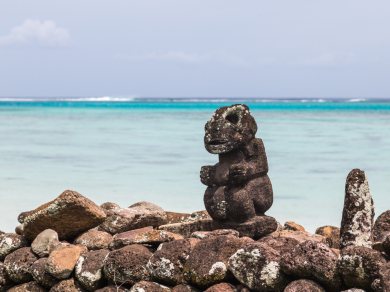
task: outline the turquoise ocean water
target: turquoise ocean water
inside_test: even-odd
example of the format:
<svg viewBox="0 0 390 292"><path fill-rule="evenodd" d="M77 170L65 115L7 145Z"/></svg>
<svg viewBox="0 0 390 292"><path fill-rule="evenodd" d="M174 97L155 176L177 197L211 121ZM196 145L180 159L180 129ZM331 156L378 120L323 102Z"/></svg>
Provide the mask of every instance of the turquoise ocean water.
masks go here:
<svg viewBox="0 0 390 292"><path fill-rule="evenodd" d="M355 100L343 101L305 100L198 100L131 100L103 98L99 99L53 100L24 100L0 99L0 230L11 232L18 224L16 218L20 212L30 210L53 199L67 189L75 190L99 204L110 201L125 207L139 201L150 201L170 211L191 212L204 209L203 198L205 186L200 183L199 174L202 165L216 164L218 157L207 152L203 145L204 125L217 107L239 103L247 103L258 124L257 137L263 138L270 168L269 174L274 190L274 204L267 214L273 216L282 223L292 220L302 225L311 232L323 225L340 225L344 196L344 185L346 177L354 167L366 171L376 208L376 216L390 208L390 101Z"/></svg>

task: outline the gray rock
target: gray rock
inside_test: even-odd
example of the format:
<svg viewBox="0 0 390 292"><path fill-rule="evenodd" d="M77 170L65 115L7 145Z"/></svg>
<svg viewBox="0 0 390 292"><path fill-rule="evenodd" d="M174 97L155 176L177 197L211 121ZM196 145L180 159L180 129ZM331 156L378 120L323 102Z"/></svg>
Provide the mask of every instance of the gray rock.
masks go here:
<svg viewBox="0 0 390 292"><path fill-rule="evenodd" d="M6 291L14 285L7 275L5 267L3 262L0 262L0 292L4 292Z"/></svg>
<svg viewBox="0 0 390 292"><path fill-rule="evenodd" d="M75 271L75 276L85 289L89 291L94 291L101 287L104 281L103 271L103 261L110 251L106 249L102 249L100 250L92 251L86 254L81 255L79 259L76 264Z"/></svg>
<svg viewBox="0 0 390 292"><path fill-rule="evenodd" d="M30 273L30 267L38 258L32 251L30 247L25 247L17 250L11 254L7 256L4 262L7 274L12 281L19 284L22 283L26 283L31 281L34 279Z"/></svg>
<svg viewBox="0 0 390 292"><path fill-rule="evenodd" d="M281 257L279 252L263 243L257 242L249 242L241 247L235 254L230 257L228 264L229 269L235 277L239 281L253 291L283 291L289 282L289 278L284 272L280 270L280 261Z"/></svg>
<svg viewBox="0 0 390 292"><path fill-rule="evenodd" d="M116 208L120 208L120 206L118 204L110 202L105 202L107 203L102 203L104 204L100 205L100 208L107 210L115 209Z"/></svg>
<svg viewBox="0 0 390 292"><path fill-rule="evenodd" d="M231 235L237 237L239 237L239 233L237 230L229 229L216 229L218 230L210 231L197 231L192 233L190 237L192 238L203 239L212 237L216 236L227 235Z"/></svg>
<svg viewBox="0 0 390 292"><path fill-rule="evenodd" d="M320 285L314 281L305 279L300 279L302 280L297 280L292 282L288 285L284 291L285 292L326 292L325 288L324 288Z"/></svg>
<svg viewBox="0 0 390 292"><path fill-rule="evenodd" d="M16 286L8 290L8 292L47 292L47 290L38 283L34 281L31 282L19 285Z"/></svg>
<svg viewBox="0 0 390 292"><path fill-rule="evenodd" d="M374 223L374 205L365 172L358 169L354 169L348 175L345 186L345 193L344 206L340 231L340 250L347 246L358 246L371 247L372 243L371 239L371 235Z"/></svg>
<svg viewBox="0 0 390 292"><path fill-rule="evenodd" d="M78 236L73 243L74 245L80 244L85 246L89 249L87 250L92 250L107 249L109 244L113 240L113 236L107 232L94 230L90 230Z"/></svg>
<svg viewBox="0 0 390 292"><path fill-rule="evenodd" d="M28 247L30 245L26 238L24 236L13 233L7 233L2 236L0 243L0 261L4 260L6 256L20 248L24 247Z"/></svg>
<svg viewBox="0 0 390 292"><path fill-rule="evenodd" d="M55 245L59 244L59 241L57 232L51 229L46 229L37 236L34 240L31 245L31 247L34 253L35 253L40 257L45 257L49 256L51 250L50 250L53 245Z"/></svg>
<svg viewBox="0 0 390 292"><path fill-rule="evenodd" d="M15 233L19 235L23 235L24 225L22 224L18 226L15 228Z"/></svg>

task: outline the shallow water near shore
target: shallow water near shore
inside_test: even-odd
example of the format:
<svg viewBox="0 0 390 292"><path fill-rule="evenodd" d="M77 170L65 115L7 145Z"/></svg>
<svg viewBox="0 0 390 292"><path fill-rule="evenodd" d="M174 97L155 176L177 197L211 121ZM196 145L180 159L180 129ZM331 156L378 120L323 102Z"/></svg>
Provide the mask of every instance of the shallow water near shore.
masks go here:
<svg viewBox="0 0 390 292"><path fill-rule="evenodd" d="M239 103L247 103L258 124L257 137L263 139L270 168L269 174L274 190L274 204L267 213L281 222L294 221L313 233L318 226L329 225L339 226L343 207L345 178L353 168L360 168L366 172L376 208L376 217L390 207L390 102L380 101L362 101L358 102L342 101L273 101L163 100L95 101L82 100L70 100L38 101L34 100L16 101L0 101L0 230L11 232L19 224L16 219L20 212L31 210L55 198L67 189L75 190L97 203L114 202L125 208L138 201L151 201L168 211L191 212L204 209L203 194L206 187L200 183L199 174L201 166L215 164L219 158L206 152L203 145L204 125L217 107Z"/></svg>

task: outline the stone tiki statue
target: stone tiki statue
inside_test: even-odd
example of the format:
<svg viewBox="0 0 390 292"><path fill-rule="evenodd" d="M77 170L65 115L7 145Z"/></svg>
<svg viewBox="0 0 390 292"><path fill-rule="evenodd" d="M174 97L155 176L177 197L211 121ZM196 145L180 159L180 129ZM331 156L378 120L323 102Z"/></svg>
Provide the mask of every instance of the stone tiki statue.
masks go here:
<svg viewBox="0 0 390 292"><path fill-rule="evenodd" d="M204 142L206 150L212 154L219 154L219 162L213 166L203 166L200 173L201 182L208 186L203 199L209 215L213 218L213 229L235 229L239 231L241 236L248 236L255 239L277 230L276 219L263 215L273 204L273 194L271 182L267 174L268 166L265 150L262 140L254 137L257 131L257 125L249 110L248 106L241 104L236 104L228 107L222 107L216 110L211 118L206 124Z"/></svg>

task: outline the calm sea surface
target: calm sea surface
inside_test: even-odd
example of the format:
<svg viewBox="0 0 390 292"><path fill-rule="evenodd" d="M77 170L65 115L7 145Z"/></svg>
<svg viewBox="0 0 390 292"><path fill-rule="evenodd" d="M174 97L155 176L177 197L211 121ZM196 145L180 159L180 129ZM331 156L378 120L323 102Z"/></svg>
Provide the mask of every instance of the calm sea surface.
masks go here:
<svg viewBox="0 0 390 292"><path fill-rule="evenodd" d="M196 101L164 100L112 101L103 99L103 101L0 101L0 230L11 232L18 224L17 217L20 212L33 209L55 198L67 189L75 190L97 203L114 202L125 208L138 201L150 201L170 211L191 212L204 209L203 198L205 186L200 183L199 174L202 165L216 164L218 157L207 152L203 145L204 125L218 107L238 103L234 101L200 100ZM390 208L390 102L372 101L343 102L293 101L278 101L270 102L250 100L237 102L247 104L258 125L257 137L264 140L270 169L269 174L274 190L274 204L267 214L273 216L283 224L287 221L295 221L311 232L323 225L340 225L344 196L344 183L349 172L354 168L360 168L366 172L375 204L377 216Z"/></svg>

